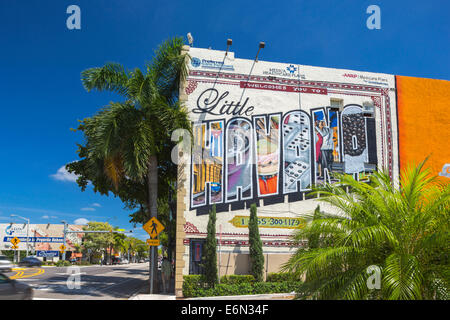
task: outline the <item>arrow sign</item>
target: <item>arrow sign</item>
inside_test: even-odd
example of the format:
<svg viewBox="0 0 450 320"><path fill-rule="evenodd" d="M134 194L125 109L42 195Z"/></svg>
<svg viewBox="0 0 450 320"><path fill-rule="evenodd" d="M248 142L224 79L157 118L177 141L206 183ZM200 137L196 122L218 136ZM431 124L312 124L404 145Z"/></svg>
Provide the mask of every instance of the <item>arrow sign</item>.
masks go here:
<svg viewBox="0 0 450 320"><path fill-rule="evenodd" d="M156 238L161 231L164 230L165 227L154 217L153 216L143 227L143 229L149 234L151 238Z"/></svg>

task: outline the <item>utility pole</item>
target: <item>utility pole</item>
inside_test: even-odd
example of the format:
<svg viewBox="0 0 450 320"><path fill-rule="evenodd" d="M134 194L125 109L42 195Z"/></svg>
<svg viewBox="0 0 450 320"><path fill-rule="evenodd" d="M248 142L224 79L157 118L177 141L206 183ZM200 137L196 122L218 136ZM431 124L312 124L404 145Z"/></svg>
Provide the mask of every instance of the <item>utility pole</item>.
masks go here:
<svg viewBox="0 0 450 320"><path fill-rule="evenodd" d="M63 233L63 244L67 249L66 242L66 238L67 228L66 230L67 222L65 221L60 221L64 224ZM64 261L66 258L66 250L64 250L62 254L62 260Z"/></svg>

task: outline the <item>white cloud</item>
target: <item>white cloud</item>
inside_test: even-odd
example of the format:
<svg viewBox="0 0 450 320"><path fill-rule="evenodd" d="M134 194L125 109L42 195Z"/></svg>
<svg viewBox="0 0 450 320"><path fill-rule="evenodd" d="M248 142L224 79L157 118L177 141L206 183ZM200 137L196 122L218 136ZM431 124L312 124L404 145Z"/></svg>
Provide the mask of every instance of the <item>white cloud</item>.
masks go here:
<svg viewBox="0 0 450 320"><path fill-rule="evenodd" d="M41 218L42 219L55 219L59 217L55 216L43 215Z"/></svg>
<svg viewBox="0 0 450 320"><path fill-rule="evenodd" d="M95 207L100 207L102 206L98 203L93 203L92 206Z"/></svg>
<svg viewBox="0 0 450 320"><path fill-rule="evenodd" d="M94 208L89 207L85 207L80 209L82 211L96 211L96 209Z"/></svg>
<svg viewBox="0 0 450 320"><path fill-rule="evenodd" d="M90 221L84 218L79 218L75 220L74 223L75 224L80 225L84 225L88 223Z"/></svg>
<svg viewBox="0 0 450 320"><path fill-rule="evenodd" d="M76 181L79 176L75 174L71 173L70 173L66 170L65 165L58 169L56 174L49 175L54 179L60 181L76 182Z"/></svg>
<svg viewBox="0 0 450 320"><path fill-rule="evenodd" d="M41 214L48 215L52 218L57 218L57 216L66 217L70 217L77 218L84 215L79 213L63 212L55 210L51 210L38 208L16 207L12 206L4 206L0 204L0 208L9 212L10 211L16 211L26 213L37 213ZM107 216L94 216L90 214L89 214L88 218L105 219L110 218ZM9 217L5 217L5 219L10 219Z"/></svg>

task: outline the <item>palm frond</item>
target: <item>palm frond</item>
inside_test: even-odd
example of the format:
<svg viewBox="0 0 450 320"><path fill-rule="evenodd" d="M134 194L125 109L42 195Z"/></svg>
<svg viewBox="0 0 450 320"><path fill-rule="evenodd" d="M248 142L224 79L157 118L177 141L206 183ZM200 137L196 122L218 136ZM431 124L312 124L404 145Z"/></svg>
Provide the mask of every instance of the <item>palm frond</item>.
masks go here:
<svg viewBox="0 0 450 320"><path fill-rule="evenodd" d="M85 70L81 73L81 80L84 87L88 92L95 89L99 91L112 91L124 96L128 96L128 90L127 86L129 77L129 74L121 64L115 63L109 63L104 66L99 68L92 68Z"/></svg>

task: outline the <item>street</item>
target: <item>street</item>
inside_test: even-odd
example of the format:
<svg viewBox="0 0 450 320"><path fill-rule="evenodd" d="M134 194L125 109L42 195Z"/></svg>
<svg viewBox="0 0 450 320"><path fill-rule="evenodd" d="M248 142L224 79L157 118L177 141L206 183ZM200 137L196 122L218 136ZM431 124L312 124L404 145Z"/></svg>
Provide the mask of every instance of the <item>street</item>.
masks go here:
<svg viewBox="0 0 450 320"><path fill-rule="evenodd" d="M102 300L127 299L137 292L141 287L145 285L149 278L148 263L136 264L93 266L51 267L27 268L14 268L13 271L8 273L8 276L20 282L24 282L33 287L35 300L53 299L74 300Z"/></svg>

